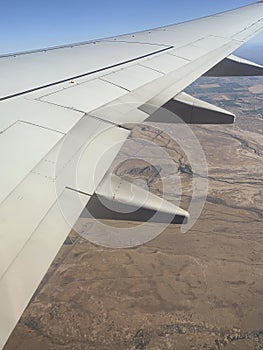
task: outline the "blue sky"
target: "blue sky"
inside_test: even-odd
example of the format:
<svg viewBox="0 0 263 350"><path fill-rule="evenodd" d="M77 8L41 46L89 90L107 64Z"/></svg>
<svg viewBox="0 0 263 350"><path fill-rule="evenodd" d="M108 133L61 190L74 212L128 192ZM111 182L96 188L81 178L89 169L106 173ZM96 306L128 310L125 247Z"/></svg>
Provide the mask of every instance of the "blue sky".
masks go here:
<svg viewBox="0 0 263 350"><path fill-rule="evenodd" d="M99 0L90 1L78 0L2 0L0 18L0 53L5 53L52 46L60 44L82 41L141 30L183 21L211 14L251 3L251 1L231 0L226 1L204 0ZM263 34L254 39L252 43L263 43Z"/></svg>

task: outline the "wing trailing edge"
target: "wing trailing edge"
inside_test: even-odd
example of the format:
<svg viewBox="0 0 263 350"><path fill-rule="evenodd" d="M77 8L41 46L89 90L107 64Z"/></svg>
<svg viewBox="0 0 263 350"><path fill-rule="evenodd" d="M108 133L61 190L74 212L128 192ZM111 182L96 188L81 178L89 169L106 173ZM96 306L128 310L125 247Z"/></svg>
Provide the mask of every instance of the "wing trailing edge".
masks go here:
<svg viewBox="0 0 263 350"><path fill-rule="evenodd" d="M106 175L88 204L86 208L90 216L99 219L103 219L146 222L144 221L163 223L180 224L187 223L189 216L188 212L169 202L147 191L142 188L122 179L115 175Z"/></svg>
<svg viewBox="0 0 263 350"><path fill-rule="evenodd" d="M156 122L171 123L180 123L184 122L190 124L233 124L235 120L235 115L223 109L206 102L193 97L183 92L182 92L166 103L162 108L158 110L149 117L148 121Z"/></svg>
<svg viewBox="0 0 263 350"><path fill-rule="evenodd" d="M230 55L212 68L207 72L203 75L206 76L212 77L235 76L259 76L263 75L263 66L260 65L250 61L238 57L234 55Z"/></svg>

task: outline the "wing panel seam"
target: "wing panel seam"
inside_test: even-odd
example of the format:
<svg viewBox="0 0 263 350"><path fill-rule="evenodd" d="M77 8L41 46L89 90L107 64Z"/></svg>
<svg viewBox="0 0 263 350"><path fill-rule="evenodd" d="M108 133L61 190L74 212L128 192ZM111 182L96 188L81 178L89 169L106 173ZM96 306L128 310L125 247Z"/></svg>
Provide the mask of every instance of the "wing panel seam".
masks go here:
<svg viewBox="0 0 263 350"><path fill-rule="evenodd" d="M19 119L17 120L11 124L6 128L0 131L0 135L4 133L8 130L14 126L18 123L20 123L33 126L50 131L58 133L62 135L64 135L66 134L61 131L47 127L40 125L24 120Z"/></svg>
<svg viewBox="0 0 263 350"><path fill-rule="evenodd" d="M0 101L2 101L26 94L46 88L50 87L55 86L62 83L87 76L108 70L113 68L120 67L126 64L138 61L145 58L150 57L155 55L169 50L174 49L174 46L171 46L164 48L144 55L127 60L119 63L108 66L89 72L88 72L74 76L54 82L37 87L6 96L0 98Z"/></svg>

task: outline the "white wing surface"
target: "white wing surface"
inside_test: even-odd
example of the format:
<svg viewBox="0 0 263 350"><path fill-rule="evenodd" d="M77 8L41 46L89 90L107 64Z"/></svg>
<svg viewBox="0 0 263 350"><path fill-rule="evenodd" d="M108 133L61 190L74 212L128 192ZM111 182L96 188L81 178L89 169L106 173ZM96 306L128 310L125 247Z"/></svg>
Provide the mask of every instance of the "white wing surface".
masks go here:
<svg viewBox="0 0 263 350"><path fill-rule="evenodd" d="M237 75L262 74L262 67L232 56L231 53L263 28L263 3L259 2L239 9L184 23L116 37L31 52L13 54L0 57L0 159L1 163L0 188L0 348L2 348L73 225L89 201L96 194L114 202L105 186L105 174L133 127L153 115L155 120L174 123L173 119L159 120L156 114L161 105L171 109L188 122L214 122L233 123L234 115L192 98L182 92L186 87L202 75ZM162 219L167 213L187 219L188 213L151 195L145 206L146 211L157 210L161 201ZM129 196L130 186L124 182L115 206L120 205L121 200ZM141 203L142 192L136 187L134 203ZM205 118L200 118L200 111L205 112ZM190 109L194 115L186 115Z"/></svg>

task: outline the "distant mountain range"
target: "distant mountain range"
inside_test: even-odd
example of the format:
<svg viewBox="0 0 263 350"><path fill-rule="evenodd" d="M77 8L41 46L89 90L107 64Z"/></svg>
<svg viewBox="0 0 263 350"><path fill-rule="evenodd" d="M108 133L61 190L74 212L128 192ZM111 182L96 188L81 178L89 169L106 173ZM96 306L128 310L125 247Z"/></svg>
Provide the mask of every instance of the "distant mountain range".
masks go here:
<svg viewBox="0 0 263 350"><path fill-rule="evenodd" d="M250 60L259 64L263 65L263 44L253 45L251 45L247 44L240 48L235 52L235 55Z"/></svg>

